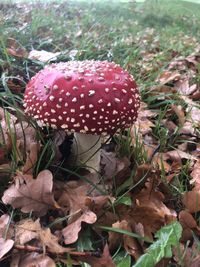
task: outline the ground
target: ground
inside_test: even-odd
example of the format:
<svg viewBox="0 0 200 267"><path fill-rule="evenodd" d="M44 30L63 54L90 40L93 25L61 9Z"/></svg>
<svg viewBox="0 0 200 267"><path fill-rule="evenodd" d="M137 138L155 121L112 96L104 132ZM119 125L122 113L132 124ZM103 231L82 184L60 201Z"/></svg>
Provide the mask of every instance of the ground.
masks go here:
<svg viewBox="0 0 200 267"><path fill-rule="evenodd" d="M142 3L131 1L126 3L108 2L61 1L24 3L5 2L0 4L0 147L0 259L2 266L69 266L97 267L110 266L125 267L136 266L179 266L192 267L200 265L199 251L200 171L200 100L200 9L198 4L185 1L149 0ZM34 119L24 114L23 97L27 83L35 74L47 64L72 60L91 60L89 59L114 61L133 75L140 91L141 103L137 121L128 129L116 132L115 136L109 136L102 141L100 173L92 172L82 166L72 166L69 162L73 136L50 128L41 128Z"/></svg>

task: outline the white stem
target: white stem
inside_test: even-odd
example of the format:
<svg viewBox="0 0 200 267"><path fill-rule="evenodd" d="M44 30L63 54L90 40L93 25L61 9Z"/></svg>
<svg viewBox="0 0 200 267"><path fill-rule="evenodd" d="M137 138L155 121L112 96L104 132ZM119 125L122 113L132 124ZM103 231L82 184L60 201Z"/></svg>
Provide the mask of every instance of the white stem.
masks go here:
<svg viewBox="0 0 200 267"><path fill-rule="evenodd" d="M99 171L100 167L100 155L101 139L99 135L86 134L78 133L74 133L74 140L72 146L72 157L74 160L76 165L80 165L84 164L92 169L88 168L91 172L96 171L94 170ZM70 161L72 160L71 158Z"/></svg>

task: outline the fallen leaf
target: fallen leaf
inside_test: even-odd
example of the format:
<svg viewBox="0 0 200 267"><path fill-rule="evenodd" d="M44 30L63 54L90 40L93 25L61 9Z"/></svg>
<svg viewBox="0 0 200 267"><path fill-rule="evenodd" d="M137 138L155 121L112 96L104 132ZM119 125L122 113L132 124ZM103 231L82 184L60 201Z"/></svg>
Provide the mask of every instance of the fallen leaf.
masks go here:
<svg viewBox="0 0 200 267"><path fill-rule="evenodd" d="M143 225L144 229L145 236L150 237L148 238L152 239L152 233L155 233L158 229L159 231L160 227L171 222L175 220L177 215L175 211L170 209L163 203L164 199L164 195L161 192L157 191L150 186L146 182L146 187L142 189L139 193L133 196L134 202L135 203L132 210L131 215L134 220L136 223L140 223Z"/></svg>
<svg viewBox="0 0 200 267"><path fill-rule="evenodd" d="M183 109L182 106L178 105L178 106L173 104L172 106L171 104L171 108L173 112L174 111L178 118L180 126L183 126L185 122L185 114Z"/></svg>
<svg viewBox="0 0 200 267"><path fill-rule="evenodd" d="M20 57L20 58L22 57L23 58L27 56L27 52L26 50L16 39L12 38L8 38L7 40L7 44L8 48L7 49L7 53L12 56Z"/></svg>
<svg viewBox="0 0 200 267"><path fill-rule="evenodd" d="M70 251L72 249L63 247L58 243L58 237L52 234L49 228L45 228L47 229L41 229L38 233L43 246L47 247L50 252L57 254L66 252L66 253ZM74 229L71 230L74 231Z"/></svg>
<svg viewBox="0 0 200 267"><path fill-rule="evenodd" d="M190 86L189 83L189 78L186 78L182 79L178 81L175 83L175 87L177 91L178 92L182 95L189 95L194 93L195 91L196 93L197 87L195 83L193 86Z"/></svg>
<svg viewBox="0 0 200 267"><path fill-rule="evenodd" d="M10 219L10 216L6 214L5 214L1 216L0 219L0 237L3 237L5 233L5 231L7 227L8 223Z"/></svg>
<svg viewBox="0 0 200 267"><path fill-rule="evenodd" d="M194 164L193 169L190 175L193 178L190 181L190 183L194 185L195 189L198 189L196 188L200 189L200 160L199 160Z"/></svg>
<svg viewBox="0 0 200 267"><path fill-rule="evenodd" d="M39 51L37 50L34 50L30 51L30 52L28 56L29 59L37 60L43 62L47 62L51 60L55 60L60 54L60 52L55 52L57 53L50 52L43 50Z"/></svg>
<svg viewBox="0 0 200 267"><path fill-rule="evenodd" d="M57 254L66 252L66 253L70 251L72 249L66 248L61 246L58 241L58 237L51 233L50 229L48 228L42 228L38 218L35 222L31 219L26 219L22 221L21 221L16 225L15 242L18 244L22 245L26 244L34 239L37 240L37 246L39 243L41 247L45 250L47 248L49 252L51 252Z"/></svg>
<svg viewBox="0 0 200 267"><path fill-rule="evenodd" d="M194 161L196 161L198 158L190 154L185 152L178 149L174 150L172 150L165 153L167 157L168 156L169 156L171 160L176 161L181 163L182 158L183 159L186 159Z"/></svg>
<svg viewBox="0 0 200 267"><path fill-rule="evenodd" d="M14 241L10 239L5 240L4 238L0 238L0 259L7 253L11 250L14 244Z"/></svg>
<svg viewBox="0 0 200 267"><path fill-rule="evenodd" d="M106 150L102 149L101 152L101 168L104 175L104 179L108 179L109 180L121 172L127 170L130 164L130 162L128 158L127 157L119 158L117 156L115 152L107 152Z"/></svg>
<svg viewBox="0 0 200 267"><path fill-rule="evenodd" d="M176 81L179 80L181 76L179 72L177 71L169 71L167 70L162 73L161 74L158 78L157 81L161 83L163 85L168 83L172 81Z"/></svg>
<svg viewBox="0 0 200 267"><path fill-rule="evenodd" d="M53 178L52 173L48 170L44 170L38 174L37 178L33 180L33 177L29 175L18 175L15 179L15 184L11 185L3 194L2 201L6 204L10 204L14 208L20 208L22 212L26 213L33 212L40 216L46 215L47 210L51 208L55 208L57 204L54 199L52 191L53 183Z"/></svg>
<svg viewBox="0 0 200 267"><path fill-rule="evenodd" d="M80 257L80 260L86 262L92 266L90 267L116 267L116 266L113 261L109 251L108 245L106 244L104 248L102 256L100 258L92 256L90 258L89 256L85 257Z"/></svg>
<svg viewBox="0 0 200 267"><path fill-rule="evenodd" d="M41 226L38 218L36 221L34 221L31 219L27 219L19 221L15 228L15 240L17 244L23 245L29 242L34 239L39 239L39 234L37 233L41 230Z"/></svg>
<svg viewBox="0 0 200 267"><path fill-rule="evenodd" d="M41 145L39 144L41 143L33 142L30 145L30 151L28 152L27 153L26 161L25 164L22 169L22 172L26 174L32 174L34 169L34 167L38 159L38 157Z"/></svg>
<svg viewBox="0 0 200 267"><path fill-rule="evenodd" d="M18 264L16 265L13 258L13 260L10 266L13 267L56 267L56 263L48 256L46 255L42 255L35 252L31 253L28 253L24 255L20 255L22 256L18 259Z"/></svg>
<svg viewBox="0 0 200 267"><path fill-rule="evenodd" d="M85 211L78 219L67 226L62 230L62 236L63 234L65 244L70 244L76 242L78 238L78 233L80 232L81 228L81 223L84 222L88 224L92 224L96 222L97 218L96 214L91 211Z"/></svg>
<svg viewBox="0 0 200 267"><path fill-rule="evenodd" d="M109 234L109 239L108 239L110 251L115 249L122 243L124 247L128 254L130 254L135 260L139 258L142 253L140 246L137 240L134 238L128 235L122 234L115 232L110 231ZM113 224L112 225L113 228L117 228L123 230L125 230L129 232L132 232L132 230L130 226L126 220L121 220L123 221L119 221Z"/></svg>
<svg viewBox="0 0 200 267"><path fill-rule="evenodd" d="M194 213L200 211L200 188L199 190L195 190L194 188L194 190L186 192L183 195L183 200L182 198L183 204L184 204L186 209L191 213Z"/></svg>

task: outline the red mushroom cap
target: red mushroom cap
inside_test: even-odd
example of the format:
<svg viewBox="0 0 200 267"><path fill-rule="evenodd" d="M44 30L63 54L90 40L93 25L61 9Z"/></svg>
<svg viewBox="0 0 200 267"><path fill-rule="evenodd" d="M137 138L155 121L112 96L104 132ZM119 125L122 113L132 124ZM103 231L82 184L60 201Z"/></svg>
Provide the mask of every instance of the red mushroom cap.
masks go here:
<svg viewBox="0 0 200 267"><path fill-rule="evenodd" d="M73 61L48 65L31 79L26 88L24 99L25 113L35 118L42 126L47 125L57 129L62 129L73 132L96 134L106 133L107 134L113 134L118 128L122 129L128 127L136 120L138 109L140 104L139 95L136 84L132 76L118 65L113 62L88 60L86 61Z"/></svg>

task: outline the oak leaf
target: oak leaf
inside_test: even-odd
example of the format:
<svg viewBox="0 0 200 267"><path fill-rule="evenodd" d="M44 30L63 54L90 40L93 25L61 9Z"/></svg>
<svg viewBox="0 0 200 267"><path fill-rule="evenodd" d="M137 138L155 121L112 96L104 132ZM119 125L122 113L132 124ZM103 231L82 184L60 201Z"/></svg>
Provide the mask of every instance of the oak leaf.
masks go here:
<svg viewBox="0 0 200 267"><path fill-rule="evenodd" d="M15 179L15 183L8 188L3 194L2 201L6 204L10 204L14 208L20 208L22 212L26 213L33 212L37 214L38 216L42 216L46 214L47 210L51 208L55 208L57 204L54 199L52 191L53 183L53 178L52 173L48 170L44 170L38 174L37 178L33 180L33 177L29 175L17 176Z"/></svg>
<svg viewBox="0 0 200 267"><path fill-rule="evenodd" d="M14 241L10 239L5 240L4 238L0 238L0 259L7 253L11 250L14 244Z"/></svg>
<svg viewBox="0 0 200 267"><path fill-rule="evenodd" d="M113 261L109 251L108 245L106 244L104 248L102 256L100 258L92 256L80 257L81 260L85 262L86 262L92 266L90 267L116 267L116 266Z"/></svg>
<svg viewBox="0 0 200 267"><path fill-rule="evenodd" d="M78 238L78 235L81 229L81 223L84 222L88 224L92 224L96 222L97 218L96 214L91 211L85 211L78 219L70 224L62 230L62 236L63 234L65 244L70 244L76 242Z"/></svg>
<svg viewBox="0 0 200 267"><path fill-rule="evenodd" d="M122 243L124 247L128 254L130 254L135 260L139 258L141 254L141 250L139 242L134 238L128 235L122 234L115 232L110 231L109 234L109 247L111 250L115 249ZM111 226L114 228L116 228L130 232L132 232L132 230L129 224L126 220L121 220L123 221L118 221Z"/></svg>
<svg viewBox="0 0 200 267"><path fill-rule="evenodd" d="M31 253L28 253L24 255L17 255L13 258L10 266L13 267L56 267L56 265L54 261L48 256L46 255L42 255L35 252Z"/></svg>

